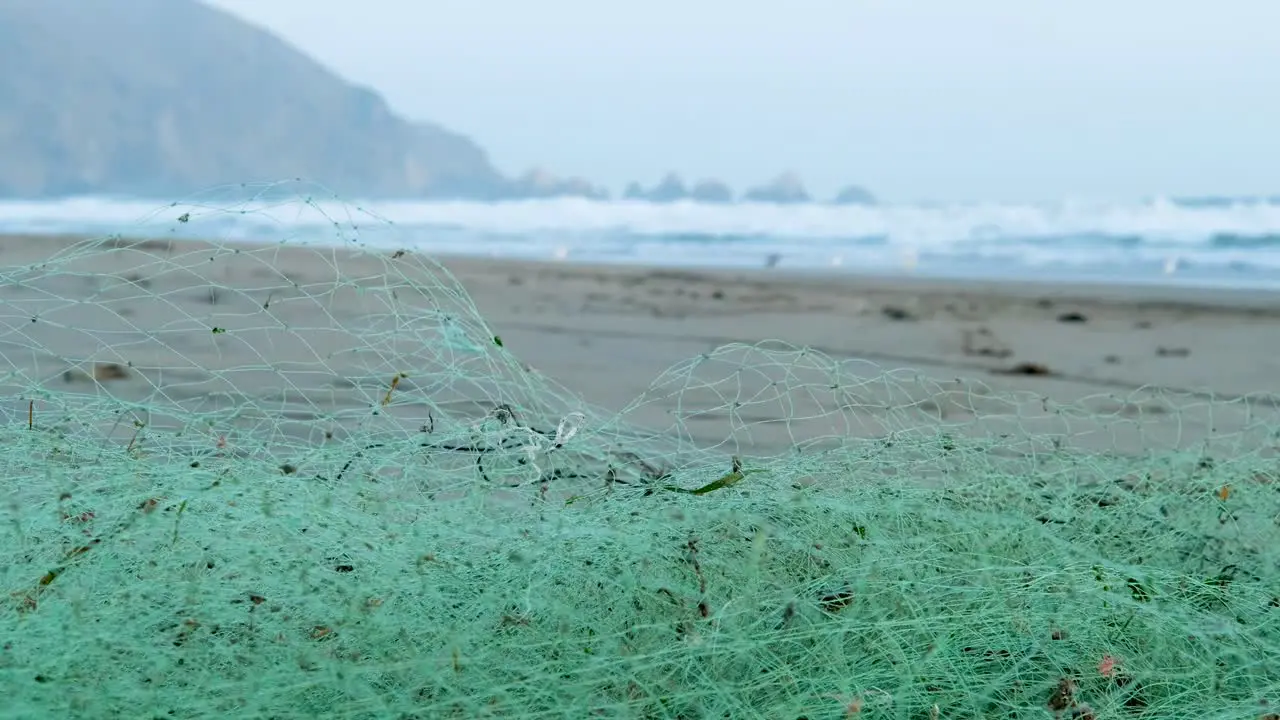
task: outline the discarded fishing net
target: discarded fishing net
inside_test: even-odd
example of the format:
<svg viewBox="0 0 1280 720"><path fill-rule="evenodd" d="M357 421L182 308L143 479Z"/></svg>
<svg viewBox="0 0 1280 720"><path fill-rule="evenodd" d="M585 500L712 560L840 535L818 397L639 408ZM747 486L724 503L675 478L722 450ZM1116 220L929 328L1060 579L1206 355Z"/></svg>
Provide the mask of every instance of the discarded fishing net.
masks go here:
<svg viewBox="0 0 1280 720"><path fill-rule="evenodd" d="M1038 397L993 395L976 383L946 384L786 345L728 346L673 367L620 414L597 409L521 363L444 269L419 254L351 241L351 225L334 223L333 249L295 243L193 242L178 236L217 237L219 213L176 205L141 233L151 239L5 240L0 309L0 449L0 717L243 718L1249 718L1280 711L1280 491L1274 402L1266 397L1219 400L1149 391L1062 406ZM785 438L791 450L761 454L764 437Z"/></svg>

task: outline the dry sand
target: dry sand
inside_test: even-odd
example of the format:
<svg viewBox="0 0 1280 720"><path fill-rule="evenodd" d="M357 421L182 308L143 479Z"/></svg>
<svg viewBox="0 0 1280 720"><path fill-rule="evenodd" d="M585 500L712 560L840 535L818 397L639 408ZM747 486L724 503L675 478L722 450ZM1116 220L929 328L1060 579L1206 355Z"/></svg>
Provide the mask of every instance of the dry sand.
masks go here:
<svg viewBox="0 0 1280 720"><path fill-rule="evenodd" d="M1256 293L1112 286L1020 285L757 271L693 271L455 258L442 260L479 308L483 322L469 314L469 301L418 256L295 247L222 246L173 241L87 246L67 237L5 237L0 239L0 382L9 422L25 422L33 383L50 390L180 405L198 412L232 408L248 399L259 407L254 429L320 441L376 408L396 373L407 372L385 414L406 423L436 422L428 408L454 407L461 418L502 402L524 407L541 393L539 376L556 381L587 402L641 426L669 430L703 447L729 442L736 452L783 452L794 442L829 435L882 436L889 432L991 416L970 431L999 434L1052 433L1068 444L1133 453L1164 446L1191 448L1216 440L1229 452L1271 452L1279 422L1272 393L1280 388L1280 296ZM725 344L781 341L793 347L715 351ZM570 397L544 407L549 420L576 407ZM441 323L456 329L455 341L440 341ZM487 341L499 335L504 353Z"/></svg>

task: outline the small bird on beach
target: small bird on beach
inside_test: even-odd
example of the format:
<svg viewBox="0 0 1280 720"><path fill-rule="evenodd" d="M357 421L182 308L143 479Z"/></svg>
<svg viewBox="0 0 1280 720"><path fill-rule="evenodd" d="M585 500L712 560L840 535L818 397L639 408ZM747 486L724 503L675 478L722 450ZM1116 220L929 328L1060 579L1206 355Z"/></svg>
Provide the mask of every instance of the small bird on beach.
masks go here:
<svg viewBox="0 0 1280 720"><path fill-rule="evenodd" d="M917 268L919 260L919 252L914 248L909 248L904 250L902 259L904 271L911 272Z"/></svg>

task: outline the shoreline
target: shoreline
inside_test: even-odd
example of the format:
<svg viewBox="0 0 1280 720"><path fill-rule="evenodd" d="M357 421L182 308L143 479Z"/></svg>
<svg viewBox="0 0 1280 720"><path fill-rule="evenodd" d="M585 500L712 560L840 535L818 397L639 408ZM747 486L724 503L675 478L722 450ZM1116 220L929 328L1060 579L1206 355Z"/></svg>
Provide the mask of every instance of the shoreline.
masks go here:
<svg viewBox="0 0 1280 720"><path fill-rule="evenodd" d="M986 277L828 268L747 267L634 263L514 258L453 254L432 254L414 250L419 254L436 259L443 265L472 268L486 266L545 271L554 269L583 274L606 272L620 277L653 275L682 276L694 281L727 283L737 281L802 285L811 290L858 288L876 292L951 293L976 293L1005 295L1025 300L1049 299L1059 301L1101 302L1125 306L1172 309L1216 309L1280 315L1280 291L1251 287L1209 286L1180 282L1061 279L1022 280L999 276Z"/></svg>
<svg viewBox="0 0 1280 720"><path fill-rule="evenodd" d="M106 235L55 233L0 233L0 250L9 242L47 241L62 246L79 241L97 241L123 245L171 242L182 245L221 244L246 250L283 247L342 252L392 253L403 250L449 266L468 268L490 267L537 271L559 269L585 274L607 272L622 276L668 275L672 277L684 276L699 281L801 284L811 290L859 288L874 292L969 293L1005 295L1022 299L1095 302L1134 307L1176 309L1213 309L1280 314L1280 279L1274 280L1275 288L1250 285L1215 284L1184 275L1160 274L1127 279L1083 274L1076 276L1047 274L1042 277L1023 279L996 273L986 275L848 267L777 267L604 261L429 252L419 249L384 246L238 239L213 241L206 238L116 234ZM0 253L0 268L8 264Z"/></svg>
<svg viewBox="0 0 1280 720"><path fill-rule="evenodd" d="M1128 202L1017 204L990 203L833 209L795 206L718 206L574 202L561 198L509 204L374 201L367 203L286 193L280 202L226 203L192 197L174 203L85 197L43 207L0 206L0 228L10 232L200 236L236 236L270 243L284 236L321 243L340 243L354 238L380 248L423 247L439 254L571 262L698 269L764 267L777 255L782 269L825 275L897 276L910 273L937 282L964 281L1218 289L1280 292L1280 219L1274 204L1177 205L1145 199Z"/></svg>

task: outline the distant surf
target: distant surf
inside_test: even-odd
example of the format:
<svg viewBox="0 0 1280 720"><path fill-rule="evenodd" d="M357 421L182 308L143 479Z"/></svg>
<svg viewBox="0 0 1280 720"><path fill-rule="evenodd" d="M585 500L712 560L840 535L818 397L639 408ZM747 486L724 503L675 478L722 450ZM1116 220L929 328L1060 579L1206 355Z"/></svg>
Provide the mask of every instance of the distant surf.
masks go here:
<svg viewBox="0 0 1280 720"><path fill-rule="evenodd" d="M27 233L215 236L220 239L267 240L289 239L314 243L362 242L375 248L408 248L434 254L686 266L763 267L772 257L780 268L876 273L903 272L940 276L1178 283L1231 287L1280 288L1280 198L1153 199L1132 203L1065 202L1033 204L986 203L876 206L661 204L569 198L492 203L464 202L343 202L331 200L186 201L172 204L116 198L80 197L54 201L0 201L0 233ZM199 222L178 223L183 213Z"/></svg>

